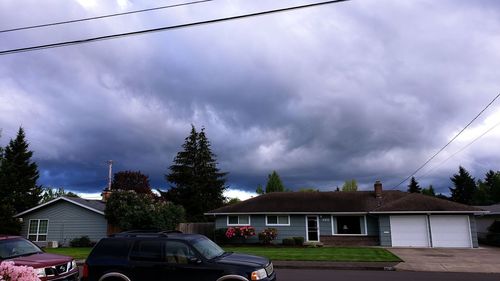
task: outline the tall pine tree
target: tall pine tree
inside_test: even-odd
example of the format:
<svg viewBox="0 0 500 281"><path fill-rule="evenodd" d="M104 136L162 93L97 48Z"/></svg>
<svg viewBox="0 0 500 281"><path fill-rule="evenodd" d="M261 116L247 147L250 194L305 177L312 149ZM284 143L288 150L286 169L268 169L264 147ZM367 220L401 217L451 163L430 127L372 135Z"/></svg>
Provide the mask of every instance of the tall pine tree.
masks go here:
<svg viewBox="0 0 500 281"><path fill-rule="evenodd" d="M408 186L408 192L411 193L421 193L421 188L420 188L418 183L415 178L416 177L412 177L409 185Z"/></svg>
<svg viewBox="0 0 500 281"><path fill-rule="evenodd" d="M167 193L163 192L162 196L176 204L182 205L186 211L186 217L188 221L206 221L207 218L203 215L207 211L218 208L224 205L224 198L223 193L226 188L225 183L225 177L227 173L222 172L217 168L216 156L211 150L210 143L203 128L198 134L194 126L192 126L191 133L185 140L182 151L178 152L173 163L170 167L170 173L166 176L166 180L171 183L171 187Z"/></svg>
<svg viewBox="0 0 500 281"><path fill-rule="evenodd" d="M14 234L19 232L20 228L19 223L11 217L15 214L33 207L37 205L41 199L42 189L36 183L39 176L37 164L31 161L33 152L28 149L28 144L25 139L25 135L24 131L21 127L18 132L17 137L13 140L11 139L8 145L1 154L0 161L0 232Z"/></svg>
<svg viewBox="0 0 500 281"><path fill-rule="evenodd" d="M266 185L266 190L265 188L266 193L277 192L281 192L285 191L285 188L280 178L280 177L276 171L273 171L272 173L268 175L268 181Z"/></svg>
<svg viewBox="0 0 500 281"><path fill-rule="evenodd" d="M486 173L485 178L485 182L484 182L489 188L490 194L489 192L490 197L489 197L493 204L494 203L499 203L500 201L500 171L495 172L491 170Z"/></svg>
<svg viewBox="0 0 500 281"><path fill-rule="evenodd" d="M451 193L451 200L457 202L465 204L471 204L473 200L474 193L476 192L477 188L475 180L469 173L466 169L461 166L459 168L459 173L450 178L454 184L455 188L449 188Z"/></svg>

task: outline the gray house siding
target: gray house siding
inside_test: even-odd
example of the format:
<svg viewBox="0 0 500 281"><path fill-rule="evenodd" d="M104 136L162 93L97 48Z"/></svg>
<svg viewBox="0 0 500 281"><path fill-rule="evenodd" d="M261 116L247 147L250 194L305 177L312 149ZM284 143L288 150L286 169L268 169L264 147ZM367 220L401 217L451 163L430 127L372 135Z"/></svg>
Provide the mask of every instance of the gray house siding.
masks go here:
<svg viewBox="0 0 500 281"><path fill-rule="evenodd" d="M58 241L60 246L68 246L71 240L85 235L89 237L91 241L97 241L106 236L107 228L107 222L103 215L62 200L54 203L28 213L21 216L23 220L21 235L27 238L28 234L29 221L33 219L48 219L48 230L47 241ZM36 242L42 246L46 246L46 242Z"/></svg>
<svg viewBox="0 0 500 281"><path fill-rule="evenodd" d="M380 245L386 247L391 247L392 245L391 234L390 219L388 215L380 215L378 218Z"/></svg>

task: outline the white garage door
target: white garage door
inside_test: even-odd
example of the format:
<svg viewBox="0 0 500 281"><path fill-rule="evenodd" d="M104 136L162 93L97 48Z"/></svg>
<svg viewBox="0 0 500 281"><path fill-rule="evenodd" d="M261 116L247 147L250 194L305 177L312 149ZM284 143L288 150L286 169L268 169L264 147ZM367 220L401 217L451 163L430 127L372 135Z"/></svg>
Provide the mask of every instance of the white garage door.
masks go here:
<svg viewBox="0 0 500 281"><path fill-rule="evenodd" d="M414 215L416 216L390 216L391 233L392 245L394 247L430 247L428 229L427 216Z"/></svg>
<svg viewBox="0 0 500 281"><path fill-rule="evenodd" d="M470 226L469 221L467 216L459 216L455 215L451 216L445 216L431 215L430 218L431 231L433 244L433 247L472 247L471 242L471 237Z"/></svg>

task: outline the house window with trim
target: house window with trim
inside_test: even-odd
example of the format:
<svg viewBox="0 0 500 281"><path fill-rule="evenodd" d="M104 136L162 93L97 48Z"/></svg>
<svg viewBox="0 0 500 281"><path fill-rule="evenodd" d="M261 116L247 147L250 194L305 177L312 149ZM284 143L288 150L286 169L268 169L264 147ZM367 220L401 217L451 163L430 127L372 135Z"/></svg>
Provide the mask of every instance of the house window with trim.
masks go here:
<svg viewBox="0 0 500 281"><path fill-rule="evenodd" d="M290 217L287 215L269 215L267 216L266 217L266 226L289 226L290 224Z"/></svg>
<svg viewBox="0 0 500 281"><path fill-rule="evenodd" d="M46 219L36 219L34 220L30 220L29 222L28 237L29 240L37 242L43 242L47 241L48 225L48 220Z"/></svg>
<svg viewBox="0 0 500 281"><path fill-rule="evenodd" d="M250 216L248 215L231 215L227 217L227 225L230 226L246 226L250 225Z"/></svg>
<svg viewBox="0 0 500 281"><path fill-rule="evenodd" d="M365 223L364 220L364 216L337 216L335 217L336 221L336 230L337 230L335 234L346 235L364 235L366 234L366 230L361 226Z"/></svg>

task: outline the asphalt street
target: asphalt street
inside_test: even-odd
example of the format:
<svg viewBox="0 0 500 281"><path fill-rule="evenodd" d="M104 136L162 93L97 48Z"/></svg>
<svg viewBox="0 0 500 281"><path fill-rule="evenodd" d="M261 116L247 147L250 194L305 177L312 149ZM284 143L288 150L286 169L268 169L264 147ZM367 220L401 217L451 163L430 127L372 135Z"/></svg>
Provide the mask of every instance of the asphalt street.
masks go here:
<svg viewBox="0 0 500 281"><path fill-rule="evenodd" d="M308 281L312 280L319 281L338 281L342 280L351 281L433 281L444 281L448 280L453 281L496 281L500 280L500 274L466 273L425 272L391 271L370 271L362 270L358 271L340 270L326 270L286 269L276 269L277 275L277 280L282 281Z"/></svg>

